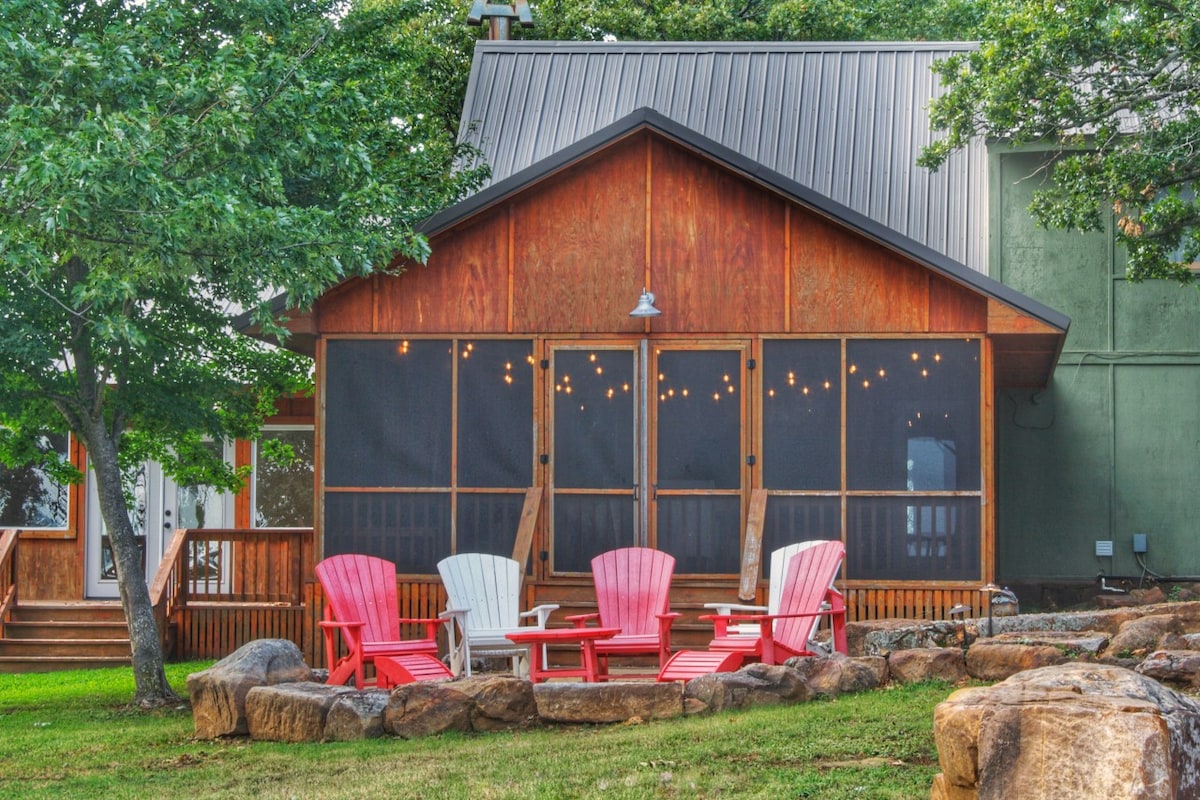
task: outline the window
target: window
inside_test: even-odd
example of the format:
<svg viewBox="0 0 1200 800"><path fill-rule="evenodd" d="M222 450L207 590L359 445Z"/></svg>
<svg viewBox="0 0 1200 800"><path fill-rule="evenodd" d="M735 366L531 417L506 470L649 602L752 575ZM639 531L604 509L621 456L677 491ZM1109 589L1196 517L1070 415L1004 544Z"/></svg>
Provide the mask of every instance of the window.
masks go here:
<svg viewBox="0 0 1200 800"><path fill-rule="evenodd" d="M253 452L252 521L253 527L312 527L314 501L313 430L311 426L273 427L264 428L261 438L255 442ZM290 446L293 458L283 462L260 457L260 450L277 444Z"/></svg>
<svg viewBox="0 0 1200 800"><path fill-rule="evenodd" d="M70 487L53 479L42 466L27 466L11 468L0 465L0 527L28 529L61 530L68 528ZM55 454L64 461L69 460L69 437L65 434L44 437L38 446L43 454Z"/></svg>

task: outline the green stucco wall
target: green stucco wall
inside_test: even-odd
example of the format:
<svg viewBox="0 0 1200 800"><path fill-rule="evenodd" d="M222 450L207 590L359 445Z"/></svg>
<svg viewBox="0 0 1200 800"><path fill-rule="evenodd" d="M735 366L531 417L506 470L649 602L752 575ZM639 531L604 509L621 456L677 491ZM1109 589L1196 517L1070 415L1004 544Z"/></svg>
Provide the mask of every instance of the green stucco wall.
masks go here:
<svg viewBox="0 0 1200 800"><path fill-rule="evenodd" d="M1120 254L1113 248L1111 231L1090 234L1040 229L1027 212L1046 154L1008 151L992 153L991 165L990 270L992 277L1072 317L1071 327L1054 376L1047 391L999 390L997 397L997 577L1008 583L1092 579L1098 574L1138 577L1143 573L1132 552L1132 533L1147 533L1149 548L1145 563L1152 571L1172 577L1200 575L1200 310L1200 291L1171 282L1128 283L1124 280ZM1112 540L1113 558L1096 557L1096 540Z"/></svg>

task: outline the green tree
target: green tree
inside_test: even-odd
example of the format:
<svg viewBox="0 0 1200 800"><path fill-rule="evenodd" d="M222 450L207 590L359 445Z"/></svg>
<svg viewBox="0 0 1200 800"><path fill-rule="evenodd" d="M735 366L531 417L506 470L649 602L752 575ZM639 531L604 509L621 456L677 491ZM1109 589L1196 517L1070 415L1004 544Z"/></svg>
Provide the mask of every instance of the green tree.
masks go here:
<svg viewBox="0 0 1200 800"><path fill-rule="evenodd" d="M976 52L951 58L937 67L951 89L933 107L933 124L948 135L925 152L921 163L935 167L973 136L981 135L1017 144L1037 143L1051 146L1044 166L1051 176L1049 187L1037 193L1031 211L1042 225L1085 230L1100 229L1109 213L1115 215L1117 236L1128 253L1127 274L1130 279L1173 278L1188 283L1196 278L1187 265L1200 259L1200 206L1194 189L1200 168L1200 4L1194 1L1100 0L1000 0L990 6L983 27L983 44Z"/></svg>
<svg viewBox="0 0 1200 800"><path fill-rule="evenodd" d="M86 446L117 568L121 598L130 626L137 703L148 707L175 699L162 671L163 658L122 486L122 475L143 459L156 458L178 480L234 489L242 478L216 459L204 441L255 436L275 397L308 384L309 363L232 331L229 315L247 309L265 330L283 334L265 299L284 292L291 307L305 308L332 284L391 263L396 253L421 261L429 248L412 224L469 190L477 175L447 176L457 154L452 141L425 121L405 54L370 45L370 12L355 5L339 18L333 0L5 0L0 11L0 459L14 467L36 459L65 476L70 465L49 463L37 446L46 431L69 431Z"/></svg>

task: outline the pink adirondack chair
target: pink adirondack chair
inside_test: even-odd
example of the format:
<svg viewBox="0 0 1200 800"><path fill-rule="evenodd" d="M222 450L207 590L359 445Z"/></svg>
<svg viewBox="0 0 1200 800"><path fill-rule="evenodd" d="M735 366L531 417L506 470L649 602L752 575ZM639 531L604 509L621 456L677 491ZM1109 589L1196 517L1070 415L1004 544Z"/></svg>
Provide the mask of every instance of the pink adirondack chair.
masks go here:
<svg viewBox="0 0 1200 800"><path fill-rule="evenodd" d="M613 550L599 555L591 561L599 613L567 616L577 627L584 627L590 620L597 620L601 627L619 628L622 632L610 638L596 641L595 649L599 662L599 680L608 679L608 656L613 655L657 655L660 670L670 656L670 633L673 622L681 614L669 611L669 592L676 559L664 552L648 548L631 547Z"/></svg>
<svg viewBox="0 0 1200 800"><path fill-rule="evenodd" d="M820 543L798 552L789 559L780 595L778 612L774 614L740 614L703 616L714 622L714 637L709 646L710 650L737 652L756 657L766 664L780 664L789 657L814 654L810 642L822 618L828 618L832 625L834 649L842 653L847 653L844 598L832 585L840 570L845 554L843 543L835 540ZM730 629L730 622L753 622L759 625L758 635L746 635Z"/></svg>
<svg viewBox="0 0 1200 800"><path fill-rule="evenodd" d="M324 620L319 622L324 634L329 672L328 684L344 684L353 676L357 688L365 687L364 666L378 657L403 658L407 656L422 656L421 661L428 663L427 656L436 660L437 650L436 634L443 619L412 619L399 617L395 564L387 560L359 554L331 556L317 564L314 570L326 597ZM425 625L425 638L401 640L400 624ZM339 658L337 636L339 631L349 652Z"/></svg>
<svg viewBox="0 0 1200 800"><path fill-rule="evenodd" d="M843 597L833 584L844 559L844 545L839 540L818 543L792 555L786 568L777 613L704 615L700 618L714 622L714 636L707 651L680 651L659 671L659 681L685 680L711 672L735 670L746 660L758 660L766 664L781 664L789 657L815 654L810 642L822 618L830 619L834 650L844 654L848 652L845 625L846 610ZM745 623L756 623L757 631L747 631Z"/></svg>

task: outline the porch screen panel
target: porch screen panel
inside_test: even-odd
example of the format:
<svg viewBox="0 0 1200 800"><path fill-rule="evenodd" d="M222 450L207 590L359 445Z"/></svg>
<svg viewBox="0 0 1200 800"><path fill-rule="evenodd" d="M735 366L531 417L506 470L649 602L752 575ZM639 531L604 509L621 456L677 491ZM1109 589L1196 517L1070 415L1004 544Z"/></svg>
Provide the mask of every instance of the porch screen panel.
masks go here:
<svg viewBox="0 0 1200 800"><path fill-rule="evenodd" d="M325 482L326 487L448 487L451 481L452 375L452 342L445 340L330 340L327 345L326 375Z"/></svg>
<svg viewBox="0 0 1200 800"><path fill-rule="evenodd" d="M657 547L676 558L676 574L724 574L736 572L740 567L741 545L739 532L741 527L741 497L731 496L660 496L657 503Z"/></svg>
<svg viewBox="0 0 1200 800"><path fill-rule="evenodd" d="M355 552L394 561L400 573L428 574L436 573L436 562L451 554L450 517L450 496L448 492L422 493L388 492L350 493L326 493L324 556Z"/></svg>
<svg viewBox="0 0 1200 800"><path fill-rule="evenodd" d="M664 351L657 353L656 411L657 433L655 480L655 546L676 558L676 574L736 574L740 567L741 537L742 423L741 350L678 351Z"/></svg>
<svg viewBox="0 0 1200 800"><path fill-rule="evenodd" d="M558 494L554 502L554 571L589 573L591 569L590 560L597 555L616 548L632 546L635 542L635 505L629 496L613 495L584 495Z"/></svg>
<svg viewBox="0 0 1200 800"><path fill-rule="evenodd" d="M525 488L533 486L533 372L532 343L527 340L478 340L458 343L458 487Z"/></svg>
<svg viewBox="0 0 1200 800"><path fill-rule="evenodd" d="M913 496L900 497L852 497L848 499L847 577L854 579L906 580L978 580L980 576L981 508L979 497Z"/></svg>
<svg viewBox="0 0 1200 800"><path fill-rule="evenodd" d="M836 496L771 495L767 504L762 539L762 569L764 578L768 573L771 553L780 548L798 542L816 540L841 540L841 498Z"/></svg>
<svg viewBox="0 0 1200 800"><path fill-rule="evenodd" d="M455 553L483 553L511 557L515 542L525 498L523 493L472 493L459 493L457 501Z"/></svg>
<svg viewBox="0 0 1200 800"><path fill-rule="evenodd" d="M554 419L554 484L557 489L630 489L635 482L634 431L635 412L633 355L630 351L580 350L561 349L555 352Z"/></svg>
<svg viewBox="0 0 1200 800"><path fill-rule="evenodd" d="M772 490L836 490L840 489L841 369L840 340L767 340L763 346L763 409L762 471L765 488Z"/></svg>
<svg viewBox="0 0 1200 800"><path fill-rule="evenodd" d="M846 347L847 484L850 491L979 491L981 484L980 453L980 340L851 340Z"/></svg>

